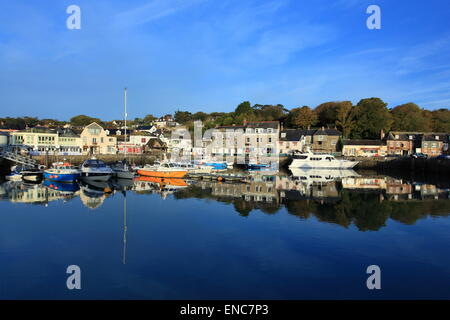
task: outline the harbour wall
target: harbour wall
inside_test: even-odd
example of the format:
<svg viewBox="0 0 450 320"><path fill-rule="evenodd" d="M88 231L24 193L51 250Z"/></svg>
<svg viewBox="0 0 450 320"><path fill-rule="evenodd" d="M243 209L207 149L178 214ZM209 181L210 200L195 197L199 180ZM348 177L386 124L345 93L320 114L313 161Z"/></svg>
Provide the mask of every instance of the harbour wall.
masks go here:
<svg viewBox="0 0 450 320"><path fill-rule="evenodd" d="M354 168L358 170L366 170L389 171L389 170L396 171L415 172L422 173L445 174L450 174L450 160L440 159L416 159L409 157L401 157L403 158L385 159L356 159L361 162Z"/></svg>

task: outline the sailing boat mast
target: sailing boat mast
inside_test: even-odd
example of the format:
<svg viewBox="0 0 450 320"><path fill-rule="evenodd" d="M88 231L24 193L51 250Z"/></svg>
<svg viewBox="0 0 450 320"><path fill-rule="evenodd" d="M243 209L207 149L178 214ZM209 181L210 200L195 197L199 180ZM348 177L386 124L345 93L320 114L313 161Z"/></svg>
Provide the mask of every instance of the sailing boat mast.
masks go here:
<svg viewBox="0 0 450 320"><path fill-rule="evenodd" d="M124 116L125 134L125 141L124 146L125 152L124 150L125 156L126 159L127 149L127 88L125 88L124 91Z"/></svg>

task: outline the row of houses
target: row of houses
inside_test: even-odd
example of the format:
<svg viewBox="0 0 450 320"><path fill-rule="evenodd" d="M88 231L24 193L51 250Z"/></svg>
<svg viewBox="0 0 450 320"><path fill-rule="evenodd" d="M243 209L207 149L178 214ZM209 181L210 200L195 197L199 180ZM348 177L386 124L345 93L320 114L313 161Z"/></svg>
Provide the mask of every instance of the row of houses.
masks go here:
<svg viewBox="0 0 450 320"><path fill-rule="evenodd" d="M3 138L8 137L8 139L3 139L3 146L19 147L28 149L29 155L43 155L47 154L64 155L111 154L124 153L144 153L148 148L160 146L162 149L166 144L161 140L167 140L160 130L152 130L152 133L144 131L128 131L128 139L124 139L125 130L117 129L106 129L94 122L87 126L79 133L72 129L68 128L64 128L53 130L42 128L34 128L21 131L11 131L3 132Z"/></svg>
<svg viewBox="0 0 450 320"><path fill-rule="evenodd" d="M421 153L426 155L432 157L447 153L450 139L450 135L446 133L420 132L389 132L386 136L381 132L381 139L377 140L343 140L342 154L345 156L364 157L404 156Z"/></svg>
<svg viewBox="0 0 450 320"><path fill-rule="evenodd" d="M420 132L390 132L386 135L382 132L379 140L344 140L340 131L334 128L298 129L284 129L278 121L260 121L256 122L246 122L242 125L236 126L221 126L205 133L201 137L201 141L195 141L187 130L178 126L170 131L166 131L156 126L143 126L127 130L127 140L124 139L125 129L105 129L97 123L92 123L79 132L69 128L54 130L39 128L17 131L8 130L5 134L9 135L9 145L16 146L26 146L32 154L40 155L45 153L65 155L104 154L126 153L141 154L155 149L166 151L170 153L182 153L199 157L207 156L246 156L258 153L267 156L287 156L308 146L313 152L334 154L341 153L345 156L352 157L382 157L391 155L404 156L418 153L422 153L432 157L448 152L448 146L450 135L446 133ZM230 131L235 134L229 135Z"/></svg>

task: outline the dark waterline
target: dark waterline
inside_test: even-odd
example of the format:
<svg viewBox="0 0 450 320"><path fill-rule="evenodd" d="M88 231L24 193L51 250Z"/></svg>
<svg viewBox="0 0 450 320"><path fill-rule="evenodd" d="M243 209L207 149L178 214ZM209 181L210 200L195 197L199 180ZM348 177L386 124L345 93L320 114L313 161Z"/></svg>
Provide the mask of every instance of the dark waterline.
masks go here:
<svg viewBox="0 0 450 320"><path fill-rule="evenodd" d="M201 182L173 187L146 182L137 182L131 191L119 183L113 192L107 194L85 185L74 194L60 192L54 185L25 186L21 183L4 183L0 185L0 252L3 261L0 270L0 299L40 298L180 299L337 299L450 298L450 232L448 190L431 184L414 183L410 180L383 176L362 176L358 178L311 185L285 177L265 176L265 180L248 185L211 182ZM366 267L374 264L380 266L382 274L382 290L369 291L366 286ZM82 273L82 290L68 290L66 286L66 268L70 265L79 265Z"/></svg>

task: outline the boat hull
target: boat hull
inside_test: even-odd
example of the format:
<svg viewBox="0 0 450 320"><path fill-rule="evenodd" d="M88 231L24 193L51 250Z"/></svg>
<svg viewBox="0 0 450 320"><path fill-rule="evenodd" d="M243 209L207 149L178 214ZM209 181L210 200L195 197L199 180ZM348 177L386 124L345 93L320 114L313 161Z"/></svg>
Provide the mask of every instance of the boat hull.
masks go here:
<svg viewBox="0 0 450 320"><path fill-rule="evenodd" d="M329 163L325 162L312 163L310 162L303 162L294 160L292 164L289 167L289 169L297 169L295 168L302 169L351 169L356 166L358 162L354 161L333 161Z"/></svg>
<svg viewBox="0 0 450 320"><path fill-rule="evenodd" d="M111 174L89 173L82 173L81 175L81 179L85 181L97 181L104 182L108 181L111 177Z"/></svg>
<svg viewBox="0 0 450 320"><path fill-rule="evenodd" d="M165 171L149 170L141 169L137 171L139 175L144 176L154 177L165 178L183 178L187 173L187 171Z"/></svg>
<svg viewBox="0 0 450 320"><path fill-rule="evenodd" d="M22 180L22 175L20 174L9 174L11 175L6 175L5 178L6 180L11 181L18 181Z"/></svg>
<svg viewBox="0 0 450 320"><path fill-rule="evenodd" d="M80 176L80 174L57 174L49 172L44 172L44 178L47 180L63 182L72 182L77 180Z"/></svg>
<svg viewBox="0 0 450 320"><path fill-rule="evenodd" d="M128 171L115 171L113 174L114 177L118 179L133 179L135 176L136 175L132 172Z"/></svg>

